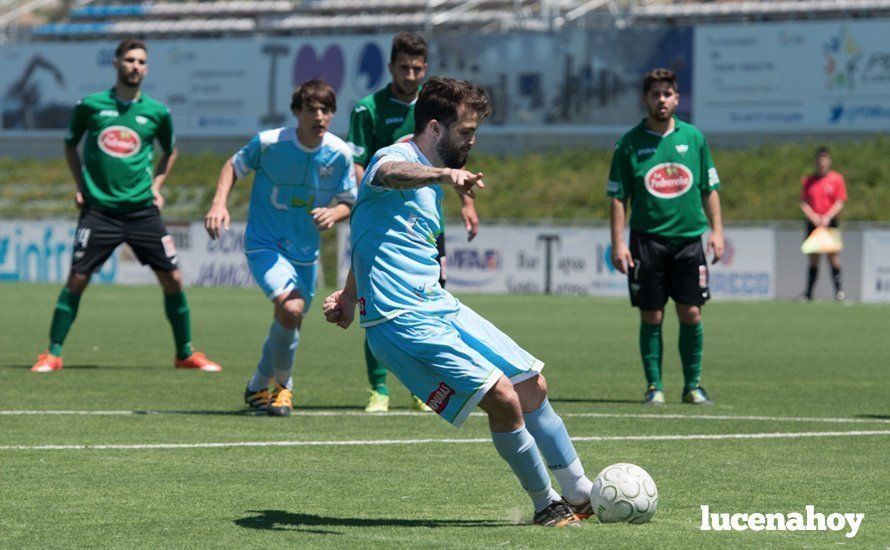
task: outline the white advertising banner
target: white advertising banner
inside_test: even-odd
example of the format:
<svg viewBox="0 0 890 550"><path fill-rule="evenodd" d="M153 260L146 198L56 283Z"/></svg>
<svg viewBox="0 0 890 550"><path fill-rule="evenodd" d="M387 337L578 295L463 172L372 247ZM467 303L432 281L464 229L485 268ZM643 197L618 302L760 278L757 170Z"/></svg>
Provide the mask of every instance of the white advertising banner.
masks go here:
<svg viewBox="0 0 890 550"><path fill-rule="evenodd" d="M723 257L717 264L709 265L710 275L709 286L713 297L735 299L771 299L775 297L776 281L776 242L774 228L740 228L726 227L725 232L725 249Z"/></svg>
<svg viewBox="0 0 890 550"><path fill-rule="evenodd" d="M886 39L890 31L890 19L846 20L811 22L800 21L752 24L717 24L696 26L694 32L693 111L695 124L705 131L723 131L727 132L827 130L846 131L884 131L890 124L890 42Z"/></svg>
<svg viewBox="0 0 890 550"><path fill-rule="evenodd" d="M890 230L872 230L866 229L863 234L862 300L868 302L890 302Z"/></svg>
<svg viewBox="0 0 890 550"><path fill-rule="evenodd" d="M467 242L462 231L448 231L446 246L448 252L446 272L449 290L456 292L503 293L542 293L608 296L627 296L627 278L611 265L611 251L610 234L607 228L580 228L545 226L483 225L474 241ZM714 297L733 299L772 299L775 295L775 231L770 228L727 228L726 253L718 264L710 266L710 287ZM344 228L339 233L340 283L344 281L349 268L348 231Z"/></svg>
<svg viewBox="0 0 890 550"><path fill-rule="evenodd" d="M0 281L62 283L66 280L71 263L76 223L72 221L28 221L2 220L0 224ZM247 265L244 252L244 223L233 223L230 229L218 240L211 240L200 223L167 223L167 228L175 243L182 273L187 286L255 286ZM117 249L93 278L93 282L131 285L156 284L156 278L149 268L142 265L128 246L124 245Z"/></svg>

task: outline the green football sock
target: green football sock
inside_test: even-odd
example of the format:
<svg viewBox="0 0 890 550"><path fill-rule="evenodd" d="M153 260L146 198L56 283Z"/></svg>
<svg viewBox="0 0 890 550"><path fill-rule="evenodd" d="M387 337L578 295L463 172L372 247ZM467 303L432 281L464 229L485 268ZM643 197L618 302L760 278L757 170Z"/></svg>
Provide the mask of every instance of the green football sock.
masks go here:
<svg viewBox="0 0 890 550"><path fill-rule="evenodd" d="M374 356L369 347L367 340L365 338L364 349L367 372L369 382L373 390L384 395L389 395L389 391L386 384L387 370Z"/></svg>
<svg viewBox="0 0 890 550"><path fill-rule="evenodd" d="M68 332L76 317L81 296L80 294L73 294L64 286L57 300L50 328L50 342L49 353L55 356L60 356L63 344Z"/></svg>
<svg viewBox="0 0 890 550"><path fill-rule="evenodd" d="M663 351L662 332L662 327L660 324L656 325L641 322L639 336L639 343L641 356L645 375L648 385L653 386L658 390L663 390L661 376Z"/></svg>
<svg viewBox="0 0 890 550"><path fill-rule="evenodd" d="M178 294L170 295L164 294L165 312L173 330L176 349L176 355L180 360L189 357L192 353L191 335L190 324L190 311L184 292Z"/></svg>
<svg viewBox="0 0 890 550"><path fill-rule="evenodd" d="M683 368L684 380L684 393L696 388L700 385L703 349L703 327L701 322L692 325L681 324L679 334L679 350Z"/></svg>

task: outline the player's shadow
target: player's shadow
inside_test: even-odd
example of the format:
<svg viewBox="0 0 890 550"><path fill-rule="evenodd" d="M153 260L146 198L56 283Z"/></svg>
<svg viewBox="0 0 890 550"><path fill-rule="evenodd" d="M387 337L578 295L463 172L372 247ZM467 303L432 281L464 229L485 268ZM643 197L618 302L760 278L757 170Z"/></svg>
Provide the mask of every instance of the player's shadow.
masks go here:
<svg viewBox="0 0 890 550"><path fill-rule="evenodd" d="M156 369L158 366L148 365L137 366L133 365L107 365L85 364L65 364L63 370L92 370L96 369L107 370L121 370L144 369ZM18 364L14 365L5 365L4 368L15 369L31 369L34 364Z"/></svg>
<svg viewBox="0 0 890 550"><path fill-rule="evenodd" d="M860 418L875 419L885 420L890 419L890 415L868 414L858 414L860 415L855 415L856 418Z"/></svg>
<svg viewBox="0 0 890 550"><path fill-rule="evenodd" d="M599 403L616 404L640 404L641 400L604 399L592 398L581 399L579 398L556 398L550 397L548 401L556 403L576 403L595 404Z"/></svg>
<svg viewBox="0 0 890 550"><path fill-rule="evenodd" d="M315 514L293 513L280 510L251 510L247 513L254 514L234 521L235 525L243 528L278 531L295 531L328 535L342 535L342 531L332 530L338 527L387 527L432 528L454 527L462 528L497 527L514 525L507 521L477 520L416 520L397 518L361 518L320 516Z"/></svg>

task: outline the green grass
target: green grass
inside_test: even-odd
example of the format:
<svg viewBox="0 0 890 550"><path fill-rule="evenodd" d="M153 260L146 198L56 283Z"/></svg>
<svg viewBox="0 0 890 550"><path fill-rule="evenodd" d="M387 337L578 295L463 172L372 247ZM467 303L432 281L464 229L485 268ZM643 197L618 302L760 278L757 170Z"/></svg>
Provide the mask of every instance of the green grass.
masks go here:
<svg viewBox="0 0 890 550"><path fill-rule="evenodd" d="M890 542L890 503L886 496L890 456L887 435L718 440L641 440L577 442L577 449L591 476L611 462L639 463L654 476L660 491L659 511L651 523L639 526L586 523L581 529L556 531L527 526L531 507L509 471L489 443L151 449L0 450L0 547L178 547L414 548L427 547L626 548L829 547L837 544L881 549ZM132 444L488 438L485 418L471 417L459 432L432 415L358 415L366 396L360 329L343 331L324 324L317 306L304 326L295 377L297 414L287 420L246 414L240 397L256 361L272 309L257 290L190 289L195 343L225 366L220 375L173 370L172 341L158 288L94 287L86 294L65 350L65 370L45 376L27 370L44 346L57 286L1 285L0 410L101 410L144 411L128 415L0 415L0 446ZM678 404L681 378L676 352L676 320L670 317L665 330L667 406L653 412L638 405L644 389L636 351L636 315L623 300L568 297L467 295L461 298L545 361L551 399L574 436L618 436L816 432L890 429L887 359L890 341L881 335L890 311L887 306L773 303L713 303L706 308L705 385L718 404L705 410ZM812 504L821 512L864 512L865 522L854 540L833 532L701 532L698 528L702 503L719 512L793 512ZM390 384L396 409L408 407L408 393L396 382ZM738 418L745 416L843 418L843 422ZM633 417L641 413L689 416L681 419ZM705 413L733 419L694 418Z"/></svg>

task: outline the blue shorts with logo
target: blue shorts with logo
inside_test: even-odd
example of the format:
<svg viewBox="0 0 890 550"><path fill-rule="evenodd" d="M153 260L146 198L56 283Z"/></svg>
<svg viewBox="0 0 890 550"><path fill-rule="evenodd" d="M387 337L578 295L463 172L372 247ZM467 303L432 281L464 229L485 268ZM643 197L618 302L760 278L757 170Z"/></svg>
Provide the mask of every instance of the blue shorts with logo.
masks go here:
<svg viewBox="0 0 890 550"><path fill-rule="evenodd" d="M277 296L287 293L294 289L298 290L305 302L305 307L304 311L308 313L315 292L317 277L317 263L306 265L293 263L280 253L274 250L260 249L246 251L247 263L254 279L265 294L270 300L274 300Z"/></svg>
<svg viewBox="0 0 890 550"><path fill-rule="evenodd" d="M456 427L460 426L503 373L514 385L535 376L545 365L517 345L514 341L467 306L462 305L456 313L440 316L426 315L410 312L366 329L367 341L375 357L386 365L412 393L423 400L443 418Z"/></svg>

